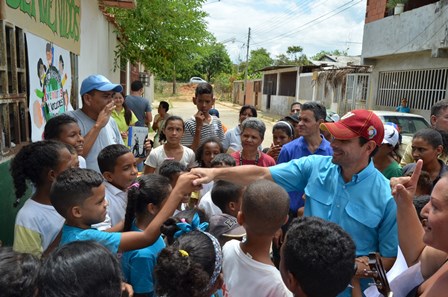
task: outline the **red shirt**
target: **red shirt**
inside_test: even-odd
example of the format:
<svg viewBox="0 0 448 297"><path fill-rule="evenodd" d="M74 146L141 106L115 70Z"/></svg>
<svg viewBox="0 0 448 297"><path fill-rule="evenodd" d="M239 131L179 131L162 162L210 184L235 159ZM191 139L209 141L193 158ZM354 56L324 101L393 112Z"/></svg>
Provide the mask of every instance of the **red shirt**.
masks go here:
<svg viewBox="0 0 448 297"><path fill-rule="evenodd" d="M231 153L231 156L235 159L236 163L237 166L242 165L256 165L262 167L269 167L277 164L276 163L275 160L270 156L260 151L258 152L260 157L259 158L257 163L256 160L249 160L241 159L240 151L238 151L236 152Z"/></svg>

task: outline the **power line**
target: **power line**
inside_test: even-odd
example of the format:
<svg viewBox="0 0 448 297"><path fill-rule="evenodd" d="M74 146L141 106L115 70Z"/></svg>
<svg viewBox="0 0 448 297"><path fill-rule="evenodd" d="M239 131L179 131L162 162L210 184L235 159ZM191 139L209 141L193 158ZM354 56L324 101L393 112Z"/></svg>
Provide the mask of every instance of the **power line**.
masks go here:
<svg viewBox="0 0 448 297"><path fill-rule="evenodd" d="M290 20L297 17L297 15L295 14L291 14L290 16L283 18L278 22L273 24L269 23L266 24L267 28L267 30L260 30L260 28L256 28L254 31L256 32L254 33L260 35L262 34L266 34L275 30L280 27L286 23L290 22ZM320 6L325 5L323 4L329 1L327 0L328 1L323 1L317 4L314 8L318 8ZM302 6L305 7L305 6L306 5Z"/></svg>
<svg viewBox="0 0 448 297"><path fill-rule="evenodd" d="M310 21L287 33L283 33L274 37L270 39L266 39L261 42L254 42L253 45L259 45L274 41L282 38L287 37L300 32L304 30L313 25L315 25L327 20L334 16L343 12L356 5L363 1L364 0L360 0L352 4L347 7L343 8L345 6L351 2L355 1L353 0L347 2L333 10L318 17ZM331 15L329 14L334 13Z"/></svg>
<svg viewBox="0 0 448 297"><path fill-rule="evenodd" d="M301 5L297 5L291 8L286 9L283 13L279 14L272 18L266 21L262 21L261 26L256 27L256 25L254 31L259 32L264 32L264 30L271 31L272 27L277 27L282 24L288 21L291 17L295 17L296 15L295 13L304 8L315 0L309 0L307 4L307 2L302 2ZM329 0L325 0L325 2L327 1Z"/></svg>

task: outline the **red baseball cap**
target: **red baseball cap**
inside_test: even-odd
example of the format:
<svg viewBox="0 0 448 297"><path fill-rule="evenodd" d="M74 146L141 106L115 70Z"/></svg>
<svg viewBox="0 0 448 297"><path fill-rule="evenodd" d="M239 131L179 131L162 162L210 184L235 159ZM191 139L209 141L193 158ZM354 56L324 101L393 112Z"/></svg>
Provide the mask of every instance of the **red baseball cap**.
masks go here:
<svg viewBox="0 0 448 297"><path fill-rule="evenodd" d="M330 123L321 123L320 128L329 132L336 139L346 140L361 137L365 138L367 140L373 140L379 146L381 145L384 137L384 125L379 117L373 112L368 110L360 109L358 110L353 110L344 115L338 122Z"/></svg>

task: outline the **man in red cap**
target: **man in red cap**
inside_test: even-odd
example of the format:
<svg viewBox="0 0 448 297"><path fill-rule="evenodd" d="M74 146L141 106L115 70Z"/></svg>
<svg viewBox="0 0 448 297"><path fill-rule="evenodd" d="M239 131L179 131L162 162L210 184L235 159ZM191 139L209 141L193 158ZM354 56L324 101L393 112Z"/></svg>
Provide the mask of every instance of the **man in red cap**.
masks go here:
<svg viewBox="0 0 448 297"><path fill-rule="evenodd" d="M333 156L312 155L266 168L255 166L243 166L227 168L195 169L191 171L201 177L194 182L198 184L205 183L215 179L227 180L244 186L258 179L266 179L271 180L282 186L287 192L296 191L304 192L306 196L305 209L305 216L315 216L339 224L353 239L356 245L357 265L356 277L364 277L364 270L369 269L367 255L371 252L379 252L382 257L386 269L391 267L397 254L398 238L396 219L396 205L392 196L388 180L375 168L371 158L383 141L384 133L384 126L382 122L372 111L364 110L353 110L342 117L337 123L321 123L321 129L327 130L332 136ZM361 285L362 289L366 288L371 280L367 279L361 279ZM340 296L351 296L351 288L347 288Z"/></svg>

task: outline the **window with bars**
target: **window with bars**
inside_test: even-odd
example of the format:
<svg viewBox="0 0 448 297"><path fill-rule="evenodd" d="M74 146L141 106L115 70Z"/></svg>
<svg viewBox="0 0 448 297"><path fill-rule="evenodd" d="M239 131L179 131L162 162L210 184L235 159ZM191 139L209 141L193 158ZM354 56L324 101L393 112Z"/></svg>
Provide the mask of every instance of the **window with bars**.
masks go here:
<svg viewBox="0 0 448 297"><path fill-rule="evenodd" d="M0 135L0 146L1 150L0 158L14 153L14 147L18 146L23 143L30 141L28 105L27 98L27 76L26 53L25 35L23 30L8 23L0 20Z"/></svg>
<svg viewBox="0 0 448 297"><path fill-rule="evenodd" d="M448 75L448 68L442 68L438 69L427 69L417 70L397 71L379 72L378 89L376 103L377 106L395 107L400 105L402 97L408 99L408 104L411 109L430 110L431 106L438 101L446 98Z"/></svg>

